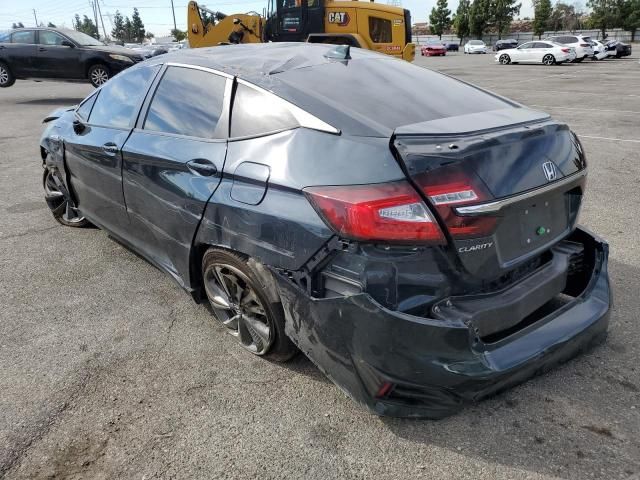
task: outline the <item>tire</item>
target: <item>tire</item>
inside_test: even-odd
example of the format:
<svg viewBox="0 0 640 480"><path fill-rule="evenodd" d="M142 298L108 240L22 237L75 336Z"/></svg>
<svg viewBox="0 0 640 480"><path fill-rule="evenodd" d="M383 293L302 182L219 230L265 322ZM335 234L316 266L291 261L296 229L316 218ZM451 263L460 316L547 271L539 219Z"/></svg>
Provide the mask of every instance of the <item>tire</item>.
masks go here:
<svg viewBox="0 0 640 480"><path fill-rule="evenodd" d="M202 276L204 288L215 316L242 347L255 355L277 362L285 362L299 353L297 348L285 333L285 323L283 307L278 294L272 274L263 266L254 260L226 250L211 248L204 254L202 262Z"/></svg>
<svg viewBox="0 0 640 480"><path fill-rule="evenodd" d="M87 74L89 80L92 85L96 88L100 87L108 81L111 76L110 71L108 67L102 64L95 64L90 67Z"/></svg>
<svg viewBox="0 0 640 480"><path fill-rule="evenodd" d="M511 60L508 54L502 54L499 59L500 64L505 65L507 65L511 63Z"/></svg>
<svg viewBox="0 0 640 480"><path fill-rule="evenodd" d="M542 60L542 63L547 66L551 66L555 64L556 63L554 55L548 54L544 56Z"/></svg>
<svg viewBox="0 0 640 480"><path fill-rule="evenodd" d="M4 62L0 62L0 88L6 88L12 86L15 82L15 78L10 69Z"/></svg>
<svg viewBox="0 0 640 480"><path fill-rule="evenodd" d="M43 187L47 204L53 216L57 222L65 226L79 228L83 228L91 225L90 222L83 217L76 214L73 210L69 208L68 202L64 195L57 186L54 176L56 173L52 170L45 168L43 175Z"/></svg>
<svg viewBox="0 0 640 480"><path fill-rule="evenodd" d="M584 57L580 58L578 59L577 57L574 61L574 63L581 63L584 59Z"/></svg>

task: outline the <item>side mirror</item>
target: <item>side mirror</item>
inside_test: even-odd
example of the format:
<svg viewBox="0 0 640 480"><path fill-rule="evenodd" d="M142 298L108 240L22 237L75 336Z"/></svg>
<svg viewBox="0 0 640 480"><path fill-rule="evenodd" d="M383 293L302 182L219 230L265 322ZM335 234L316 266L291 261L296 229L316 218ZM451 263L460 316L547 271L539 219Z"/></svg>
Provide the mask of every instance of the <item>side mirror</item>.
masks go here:
<svg viewBox="0 0 640 480"><path fill-rule="evenodd" d="M67 40L63 40L61 43L62 46L70 47L71 48L75 48L75 44Z"/></svg>
<svg viewBox="0 0 640 480"><path fill-rule="evenodd" d="M73 125L73 129L76 134L81 134L86 128L86 127L79 119L75 119L72 124Z"/></svg>
<svg viewBox="0 0 640 480"><path fill-rule="evenodd" d="M242 21L238 18L234 18L233 20L233 24L236 25L240 24L241 22Z"/></svg>

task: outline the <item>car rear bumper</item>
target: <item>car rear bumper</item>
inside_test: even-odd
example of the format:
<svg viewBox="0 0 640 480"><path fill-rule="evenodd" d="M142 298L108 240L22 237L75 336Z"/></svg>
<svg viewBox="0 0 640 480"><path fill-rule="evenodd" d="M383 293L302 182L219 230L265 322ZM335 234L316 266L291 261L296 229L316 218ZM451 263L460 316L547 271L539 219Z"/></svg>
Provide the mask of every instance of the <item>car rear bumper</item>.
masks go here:
<svg viewBox="0 0 640 480"><path fill-rule="evenodd" d="M569 302L502 338L487 344L478 338L478 332L460 320L417 317L385 309L366 294L322 299L312 298L281 275L276 276L285 312L287 333L305 354L350 397L374 413L389 416L439 418L452 414L468 402L475 401L521 382L562 362L604 339L607 329L611 295L607 270L608 244L585 230L579 229L574 233L587 242L594 255L591 272L585 274L585 288Z"/></svg>

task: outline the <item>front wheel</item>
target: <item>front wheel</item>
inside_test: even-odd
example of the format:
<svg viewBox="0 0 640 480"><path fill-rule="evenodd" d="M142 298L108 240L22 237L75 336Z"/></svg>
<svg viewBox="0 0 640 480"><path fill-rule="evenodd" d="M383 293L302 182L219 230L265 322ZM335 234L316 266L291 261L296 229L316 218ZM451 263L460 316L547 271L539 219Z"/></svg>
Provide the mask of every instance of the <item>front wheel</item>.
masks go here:
<svg viewBox="0 0 640 480"><path fill-rule="evenodd" d="M289 360L297 353L297 349L285 333L285 323L283 307L274 284L274 280L271 273L259 263L225 250L211 248L204 255L202 265L202 275L205 291L215 316L242 347L255 355L262 356L271 360L282 362Z"/></svg>
<svg viewBox="0 0 640 480"><path fill-rule="evenodd" d="M43 186L45 195L45 199L56 221L63 225L78 228L89 226L91 224L82 216L78 215L76 211L72 209L59 186L61 182L55 171L45 167L43 175Z"/></svg>
<svg viewBox="0 0 640 480"><path fill-rule="evenodd" d="M1 62L0 63L0 88L4 88L12 86L15 82L15 78L7 65Z"/></svg>
<svg viewBox="0 0 640 480"><path fill-rule="evenodd" d="M110 77L110 73L109 68L101 64L97 64L90 67L88 71L88 78L91 84L96 88L100 87L108 81Z"/></svg>
<svg viewBox="0 0 640 480"><path fill-rule="evenodd" d="M544 56L542 62L545 65L550 66L555 64L555 57L552 55L548 54Z"/></svg>
<svg viewBox="0 0 640 480"><path fill-rule="evenodd" d="M510 55L504 54L500 56L499 59L500 64L505 65L507 65L511 63L511 60L509 56Z"/></svg>

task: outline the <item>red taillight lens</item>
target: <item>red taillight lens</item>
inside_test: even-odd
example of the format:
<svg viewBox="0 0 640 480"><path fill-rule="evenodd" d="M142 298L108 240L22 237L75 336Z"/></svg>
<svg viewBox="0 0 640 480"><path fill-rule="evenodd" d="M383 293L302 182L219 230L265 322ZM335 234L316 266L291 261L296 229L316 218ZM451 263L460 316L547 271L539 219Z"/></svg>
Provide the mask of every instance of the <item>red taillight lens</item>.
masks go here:
<svg viewBox="0 0 640 480"><path fill-rule="evenodd" d="M407 182L402 181L384 184L308 187L303 190L310 201L329 225L342 236L358 240L375 241L387 241L397 243L418 243L441 244L445 243L445 239L440 229L416 191Z"/></svg>
<svg viewBox="0 0 640 480"><path fill-rule="evenodd" d="M571 51L567 48L562 48L561 51L565 53L569 53Z"/></svg>
<svg viewBox="0 0 640 480"><path fill-rule="evenodd" d="M463 171L454 167L445 167L436 171L431 172L418 179L418 182L435 207L438 213L445 224L450 235L454 238L471 238L491 235L495 229L497 222L497 218L488 216L470 217L458 216L455 212L455 207L469 204L478 203L491 199L490 195L480 181L476 181Z"/></svg>

